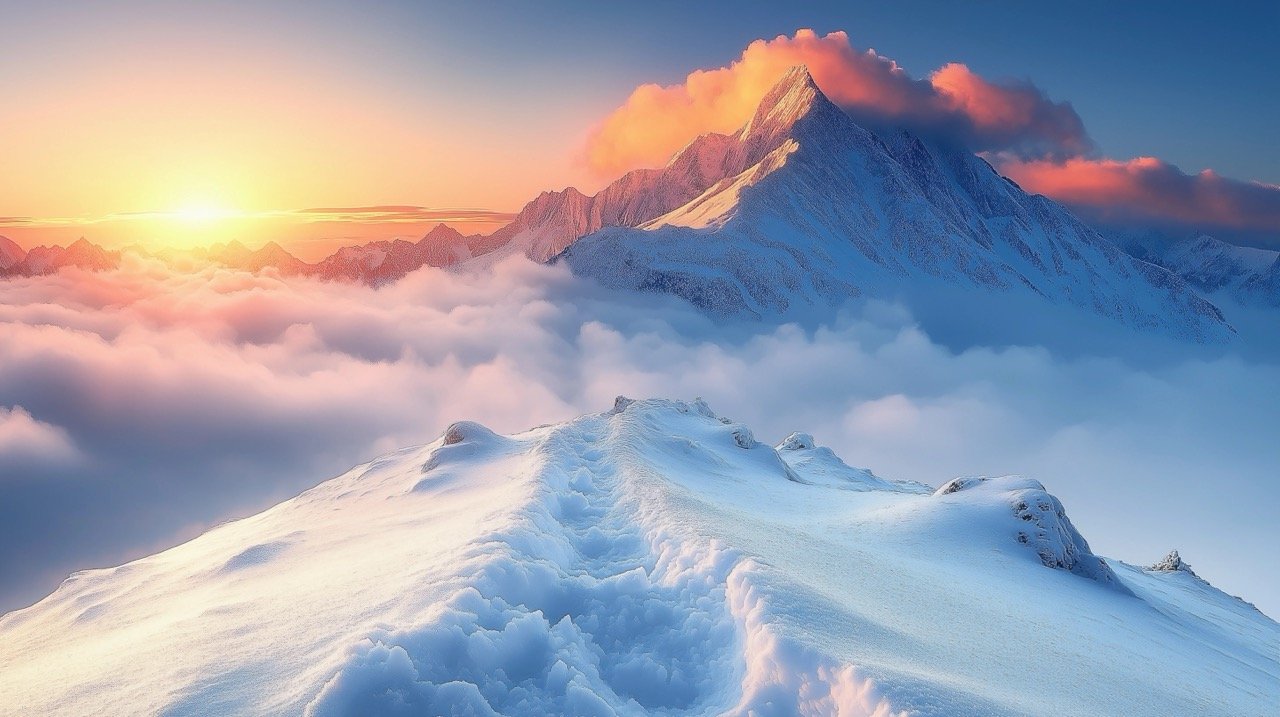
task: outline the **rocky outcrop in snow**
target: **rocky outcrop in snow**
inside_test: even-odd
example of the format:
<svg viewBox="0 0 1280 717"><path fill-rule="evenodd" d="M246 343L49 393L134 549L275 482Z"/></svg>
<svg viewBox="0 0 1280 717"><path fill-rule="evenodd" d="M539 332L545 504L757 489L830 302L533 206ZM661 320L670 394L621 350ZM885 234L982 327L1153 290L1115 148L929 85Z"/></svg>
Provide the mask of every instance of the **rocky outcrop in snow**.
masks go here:
<svg viewBox="0 0 1280 717"><path fill-rule="evenodd" d="M1016 528L1014 540L1034 551L1043 566L1067 571L1096 581L1124 592L1129 592L1118 579L1105 560L1092 553L1087 542L1070 521L1060 501L1046 491L1038 481L1017 476L995 477L964 477L951 480L936 491L935 496L957 496L963 498L976 494L998 495L1008 502Z"/></svg>
<svg viewBox="0 0 1280 717"><path fill-rule="evenodd" d="M1192 575L1196 575L1189 565L1182 560L1176 549L1169 552L1162 560L1149 567L1148 570L1159 572L1184 572Z"/></svg>

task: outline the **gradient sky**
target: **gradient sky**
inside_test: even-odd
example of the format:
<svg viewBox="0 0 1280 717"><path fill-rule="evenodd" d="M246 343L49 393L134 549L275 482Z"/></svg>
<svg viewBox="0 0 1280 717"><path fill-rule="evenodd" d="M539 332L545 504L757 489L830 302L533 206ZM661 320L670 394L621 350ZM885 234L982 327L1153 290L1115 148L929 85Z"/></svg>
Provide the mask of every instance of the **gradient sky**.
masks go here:
<svg viewBox="0 0 1280 717"><path fill-rule="evenodd" d="M26 4L5 1L0 29L0 158L0 216L37 218L46 228L0 227L25 245L85 236L108 244L163 236L290 240L418 233L424 226L322 226L289 231L281 221L210 227L197 219L221 212L277 212L311 208L398 205L514 211L540 190L572 184L591 191L606 179L584 162L587 135L641 83L677 84L693 69L726 66L752 41L811 27L820 34L844 29L855 48L873 48L919 79L949 62L961 62L986 79L1029 79L1053 100L1071 102L1103 157L1157 157L1192 174L1208 167L1228 177L1280 185L1280 95L1272 90L1280 60L1280 11L1275 3L1078 3L1056 8L1016 2L815 3L797 7L651 3L640 9L605 3L377 3L353 6L327 2L224 3L208 4L154 2ZM180 212L164 222L97 221L131 212ZM457 225L464 230L490 231L500 217Z"/></svg>

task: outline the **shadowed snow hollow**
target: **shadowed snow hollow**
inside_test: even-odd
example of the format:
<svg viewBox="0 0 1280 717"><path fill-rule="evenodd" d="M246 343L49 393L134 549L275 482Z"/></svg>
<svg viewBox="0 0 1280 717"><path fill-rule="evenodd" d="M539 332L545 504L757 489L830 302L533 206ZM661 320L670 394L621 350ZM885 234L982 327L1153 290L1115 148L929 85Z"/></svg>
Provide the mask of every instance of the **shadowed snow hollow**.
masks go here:
<svg viewBox="0 0 1280 717"><path fill-rule="evenodd" d="M8 715L158 714L757 715L1260 715L1276 703L1278 625L1184 571L1111 565L1092 554L1056 499L1034 481L1014 478L957 479L937 491L850 467L806 434L791 434L775 450L703 403L620 399L611 411L507 437L470 422L453 423L438 442L381 457L254 517L223 525L184 545L117 568L76 573L44 601L0 618L0 713Z"/></svg>

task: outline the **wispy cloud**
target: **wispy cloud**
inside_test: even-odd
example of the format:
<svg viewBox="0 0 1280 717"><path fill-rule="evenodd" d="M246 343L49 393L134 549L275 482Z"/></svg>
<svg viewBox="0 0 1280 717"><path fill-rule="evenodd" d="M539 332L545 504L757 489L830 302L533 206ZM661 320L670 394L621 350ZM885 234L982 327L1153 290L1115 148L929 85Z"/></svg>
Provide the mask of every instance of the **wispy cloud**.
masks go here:
<svg viewBox="0 0 1280 717"><path fill-rule="evenodd" d="M1209 170L1189 175L1177 167L1153 157L1142 157L1129 160L1074 158L1062 161L1042 160L1030 161L1007 157L995 157L995 162L999 170L1029 191L1044 194L1070 205L1083 214L1102 222L1174 224L1210 231L1223 229L1270 232L1272 241L1280 242L1280 186L1230 179Z"/></svg>
<svg viewBox="0 0 1280 717"><path fill-rule="evenodd" d="M485 223L510 222L514 217L515 213L473 208L434 208L411 205L383 205L379 206L324 208L312 208L290 212L289 216L297 216L310 221L377 223L419 223L430 222L455 223Z"/></svg>
<svg viewBox="0 0 1280 717"><path fill-rule="evenodd" d="M13 227L28 228L82 226L120 222L142 221L227 220L264 220L306 222L344 222L369 224L420 223L430 222L491 224L509 222L515 213L478 208L437 208L412 205L377 205L360 207L341 207L251 211L211 209L202 211L185 209L121 212L89 217L56 217L0 216L0 227Z"/></svg>

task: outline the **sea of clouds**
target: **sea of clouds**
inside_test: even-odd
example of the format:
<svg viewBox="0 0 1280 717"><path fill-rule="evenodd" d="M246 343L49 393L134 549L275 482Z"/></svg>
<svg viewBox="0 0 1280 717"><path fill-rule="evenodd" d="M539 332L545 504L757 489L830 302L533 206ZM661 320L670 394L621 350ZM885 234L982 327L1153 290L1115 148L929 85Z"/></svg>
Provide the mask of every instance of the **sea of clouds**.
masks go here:
<svg viewBox="0 0 1280 717"><path fill-rule="evenodd" d="M825 327L719 325L672 298L610 293L559 268L512 259L484 274L462 275L427 268L382 289L211 269L178 274L158 263L132 257L119 270L0 281L0 611L21 607L46 595L72 570L117 564L176 544L219 522L256 512L382 452L432 440L452 421L471 418L505 433L610 408L616 395L704 398L718 411L750 425L759 439L774 443L792 431L807 431L848 461L885 477L939 484L956 475L1020 473L1038 478L1058 497L1099 554L1149 564L1175 546L1202 576L1274 614L1280 613L1280 578L1258 559L1277 539L1280 404L1280 363L1229 351L1217 356L1107 357L1105 351L1056 352L1039 346L957 348L932 339L902 306L875 301L851 308Z"/></svg>

